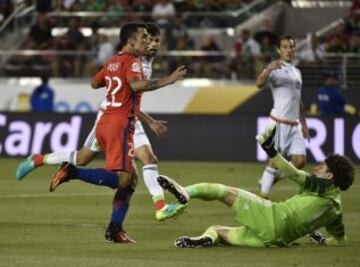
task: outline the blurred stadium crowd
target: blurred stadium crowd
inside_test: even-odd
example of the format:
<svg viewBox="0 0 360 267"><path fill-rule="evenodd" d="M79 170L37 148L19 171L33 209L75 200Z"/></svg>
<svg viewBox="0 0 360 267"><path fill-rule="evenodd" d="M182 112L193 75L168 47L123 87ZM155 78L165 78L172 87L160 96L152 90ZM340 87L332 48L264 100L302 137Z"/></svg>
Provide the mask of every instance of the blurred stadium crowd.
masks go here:
<svg viewBox="0 0 360 267"><path fill-rule="evenodd" d="M221 79L228 78L251 79L267 64L276 58L276 42L279 33L275 33L271 19L265 19L260 28L255 31L248 29L242 29L240 35L227 39L233 43L225 45L221 40L224 36L217 38L210 34L188 34L195 29L204 29L208 31L232 27L247 16L232 16L233 12L246 11L256 0L233 1L229 0L124 0L62 0L52 1L36 0L36 18L28 21L32 25L26 38L17 49L33 51L26 53L16 53L7 60L2 70L3 75L12 76L34 76L43 73L57 77L88 77L96 72L107 59L118 49L117 34L111 34L105 29L119 29L122 22L136 20L155 21L161 26L163 33L162 48L154 64L155 73L164 73L180 64L188 65L189 77L208 77ZM329 53L338 54L349 53L360 54L360 1L354 0L347 16L343 18L332 31L320 36L314 33L310 34L298 53L299 62L307 67L314 63L321 64L328 61L325 56ZM6 0L1 2L3 22L19 4L30 6L33 1L16 1ZM261 9L275 1L263 1ZM357 56L352 62L358 64L359 60Z"/></svg>

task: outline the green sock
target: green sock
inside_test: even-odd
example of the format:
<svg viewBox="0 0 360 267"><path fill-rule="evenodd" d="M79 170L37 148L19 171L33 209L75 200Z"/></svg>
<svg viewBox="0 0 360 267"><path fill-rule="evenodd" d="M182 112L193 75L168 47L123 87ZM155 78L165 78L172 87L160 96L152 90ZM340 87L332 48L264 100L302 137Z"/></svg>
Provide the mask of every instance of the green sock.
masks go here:
<svg viewBox="0 0 360 267"><path fill-rule="evenodd" d="M206 230L201 236L202 237L210 237L214 244L218 241L219 237L217 232L214 226L212 226L207 229Z"/></svg>
<svg viewBox="0 0 360 267"><path fill-rule="evenodd" d="M222 200L226 195L227 191L225 186L221 184L201 183L192 185L186 187L186 190L191 198L196 198L209 201L212 200Z"/></svg>

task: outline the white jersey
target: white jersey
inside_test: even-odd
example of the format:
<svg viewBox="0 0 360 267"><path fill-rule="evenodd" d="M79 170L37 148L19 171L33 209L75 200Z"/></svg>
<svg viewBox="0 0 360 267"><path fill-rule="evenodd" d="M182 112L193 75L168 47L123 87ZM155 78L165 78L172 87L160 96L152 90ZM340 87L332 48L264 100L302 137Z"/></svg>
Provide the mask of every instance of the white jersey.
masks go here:
<svg viewBox="0 0 360 267"><path fill-rule="evenodd" d="M143 74L145 78L146 79L150 79L152 75L152 66L153 58L152 58L148 61L145 57L141 57L140 60L140 61L142 64L143 70Z"/></svg>
<svg viewBox="0 0 360 267"><path fill-rule="evenodd" d="M283 62L284 65L279 69L273 70L270 74L267 82L267 86L271 89L274 103L273 109L271 111L271 115L277 118L286 120L291 121L295 121L299 119L300 113L301 90L302 84L302 79L300 70L296 68L293 64Z"/></svg>

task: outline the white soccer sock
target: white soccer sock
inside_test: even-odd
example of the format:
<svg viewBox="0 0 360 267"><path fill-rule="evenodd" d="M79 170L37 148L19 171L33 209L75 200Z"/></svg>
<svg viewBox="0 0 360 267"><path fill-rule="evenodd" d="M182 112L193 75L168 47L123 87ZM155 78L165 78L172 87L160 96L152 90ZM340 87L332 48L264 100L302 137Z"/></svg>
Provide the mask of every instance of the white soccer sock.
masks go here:
<svg viewBox="0 0 360 267"><path fill-rule="evenodd" d="M69 162L76 166L77 166L77 160L76 162L77 156L78 151L73 151L75 152L71 155L70 156L70 161Z"/></svg>
<svg viewBox="0 0 360 267"><path fill-rule="evenodd" d="M76 151L57 151L59 152L49 153L51 154L46 154L44 158L44 164L47 165L57 165L62 163L63 162L69 162L73 164L74 164L74 161L76 161L76 157L74 157L74 155Z"/></svg>
<svg viewBox="0 0 360 267"><path fill-rule="evenodd" d="M269 195L272 188L272 187L277 170L268 166L267 166L265 170L261 179L260 187L260 191L263 196L267 196Z"/></svg>
<svg viewBox="0 0 360 267"><path fill-rule="evenodd" d="M158 170L158 166L155 164L148 164L143 166L143 176L145 184L149 191L152 197L153 196L164 196L163 190L160 186L157 181L157 177L159 176Z"/></svg>

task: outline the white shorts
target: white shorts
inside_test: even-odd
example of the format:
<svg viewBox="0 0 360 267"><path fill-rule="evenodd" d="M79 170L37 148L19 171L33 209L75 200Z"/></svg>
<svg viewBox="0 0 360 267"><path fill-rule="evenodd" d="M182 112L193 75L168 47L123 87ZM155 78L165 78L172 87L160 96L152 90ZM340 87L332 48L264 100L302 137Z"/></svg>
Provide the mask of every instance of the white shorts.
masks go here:
<svg viewBox="0 0 360 267"><path fill-rule="evenodd" d="M138 119L135 123L134 142L134 149L136 149L141 146L146 145L151 146L150 142L143 128L142 124ZM101 148L96 138L96 134L95 134L97 122L98 122L103 113L100 109L97 115L97 117L94 125L91 131L85 141L84 146L94 152L100 152Z"/></svg>
<svg viewBox="0 0 360 267"><path fill-rule="evenodd" d="M151 147L151 145L146 133L143 127L141 122L138 119L135 123L134 141L134 149L136 149L144 145L147 145Z"/></svg>
<svg viewBox="0 0 360 267"><path fill-rule="evenodd" d="M96 138L96 132L95 134L97 123L103 114L103 110L99 110L93 127L91 131L87 137L83 146L89 149L94 152L100 152L101 150L101 148Z"/></svg>
<svg viewBox="0 0 360 267"><path fill-rule="evenodd" d="M302 132L301 125L299 122L297 125L293 126L287 124L275 122L272 118L270 123L276 123L277 128L275 138L275 147L284 157L289 157L293 155L306 155L305 141Z"/></svg>

